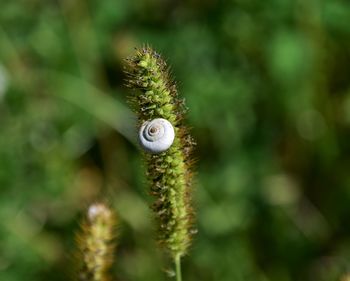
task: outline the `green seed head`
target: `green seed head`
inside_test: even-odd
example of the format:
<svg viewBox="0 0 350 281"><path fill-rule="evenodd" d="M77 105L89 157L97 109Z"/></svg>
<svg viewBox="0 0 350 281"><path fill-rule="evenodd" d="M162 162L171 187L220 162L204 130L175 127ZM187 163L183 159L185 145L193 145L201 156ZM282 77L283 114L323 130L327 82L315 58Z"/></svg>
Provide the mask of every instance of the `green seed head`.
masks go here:
<svg viewBox="0 0 350 281"><path fill-rule="evenodd" d="M166 150L155 153L149 153L146 148L144 155L147 166L147 174L150 184L151 193L155 199L152 207L158 222L159 241L170 253L173 257L185 255L191 242L193 214L191 206L191 191L192 179L190 154L194 143L183 123L183 117L185 109L183 100L178 98L175 84L170 78L168 68L164 60L148 46L137 50L135 56L128 59L128 67L127 71L129 87L140 90L130 98L138 116L139 129L146 123L159 118L164 119L173 127L174 137L172 143Z"/></svg>
<svg viewBox="0 0 350 281"><path fill-rule="evenodd" d="M88 210L86 219L82 225L81 232L78 234L77 239L79 250L78 256L79 270L76 280L83 281L109 281L110 279L108 271L112 264L114 247L113 242L115 226L115 217L112 211L103 203L98 203L90 206Z"/></svg>

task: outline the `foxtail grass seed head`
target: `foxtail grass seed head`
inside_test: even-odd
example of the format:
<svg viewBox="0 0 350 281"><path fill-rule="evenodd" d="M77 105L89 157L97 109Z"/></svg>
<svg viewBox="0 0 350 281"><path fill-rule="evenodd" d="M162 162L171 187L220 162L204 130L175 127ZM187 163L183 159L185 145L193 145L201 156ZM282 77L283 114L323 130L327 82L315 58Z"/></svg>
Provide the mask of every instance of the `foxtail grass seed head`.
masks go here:
<svg viewBox="0 0 350 281"><path fill-rule="evenodd" d="M135 55L127 60L128 64L127 71L127 82L129 87L140 90L129 98L138 116L139 134L139 140L143 149L147 168L147 174L151 188L151 193L155 198L152 208L157 218L158 225L159 241L170 253L175 258L185 254L191 242L193 214L191 206L191 193L192 177L191 166L193 162L191 158L191 151L194 143L183 123L183 117L186 110L182 99L179 100L175 84L170 78L168 67L160 55L149 47L144 47L137 50Z"/></svg>
<svg viewBox="0 0 350 281"><path fill-rule="evenodd" d="M79 250L78 257L78 263L80 264L78 273L77 280L82 281L109 281L110 279L108 272L113 262L114 242L113 244L115 227L115 215L109 207L102 203L96 203L89 207L85 221L82 224L81 230L77 237L77 241Z"/></svg>

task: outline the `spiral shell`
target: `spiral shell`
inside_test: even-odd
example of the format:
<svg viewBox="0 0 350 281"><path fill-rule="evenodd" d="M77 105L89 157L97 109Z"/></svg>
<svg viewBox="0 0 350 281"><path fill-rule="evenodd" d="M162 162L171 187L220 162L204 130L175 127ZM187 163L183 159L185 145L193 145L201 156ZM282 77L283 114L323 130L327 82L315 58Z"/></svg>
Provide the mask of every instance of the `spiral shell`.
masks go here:
<svg viewBox="0 0 350 281"><path fill-rule="evenodd" d="M152 154L157 154L165 151L171 146L173 142L175 137L175 133L174 129L172 125L168 120L161 118L157 118L152 120L144 122L141 127L139 131L139 141L142 148L146 151Z"/></svg>

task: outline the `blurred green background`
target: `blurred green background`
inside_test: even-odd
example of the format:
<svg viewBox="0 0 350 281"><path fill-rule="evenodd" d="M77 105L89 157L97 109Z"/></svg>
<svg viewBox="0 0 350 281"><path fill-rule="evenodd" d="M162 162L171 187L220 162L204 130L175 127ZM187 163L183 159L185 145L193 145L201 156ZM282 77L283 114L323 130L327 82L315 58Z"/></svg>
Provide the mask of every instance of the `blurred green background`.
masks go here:
<svg viewBox="0 0 350 281"><path fill-rule="evenodd" d="M148 42L167 59L189 108L188 123L198 144L195 153L197 174L194 198L197 214L198 233L189 254L183 261L184 280L219 281L233 281L346 280L350 265L350 3L342 0L265 0L187 1L153 0L136 1L120 0L20 0L10 1L0 0L0 281L55 281L69 279L75 232L84 211L91 202L106 196L119 214L119 243L114 271L117 281L171 280L165 275L173 269L170 261L163 258L154 241L152 215L148 207L150 199L145 183L143 164L139 151L133 143L134 118L127 107L126 98L130 93L124 86L123 59L134 52L134 48Z"/></svg>

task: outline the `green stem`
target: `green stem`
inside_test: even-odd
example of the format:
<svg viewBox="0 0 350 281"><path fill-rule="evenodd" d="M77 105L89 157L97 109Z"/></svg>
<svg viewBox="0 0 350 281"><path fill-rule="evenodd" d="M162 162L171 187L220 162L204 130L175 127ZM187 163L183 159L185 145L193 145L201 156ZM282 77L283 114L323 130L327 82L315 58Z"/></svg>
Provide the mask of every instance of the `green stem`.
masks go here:
<svg viewBox="0 0 350 281"><path fill-rule="evenodd" d="M181 265L181 256L179 255L178 254L175 258L176 275L176 281L182 281Z"/></svg>

